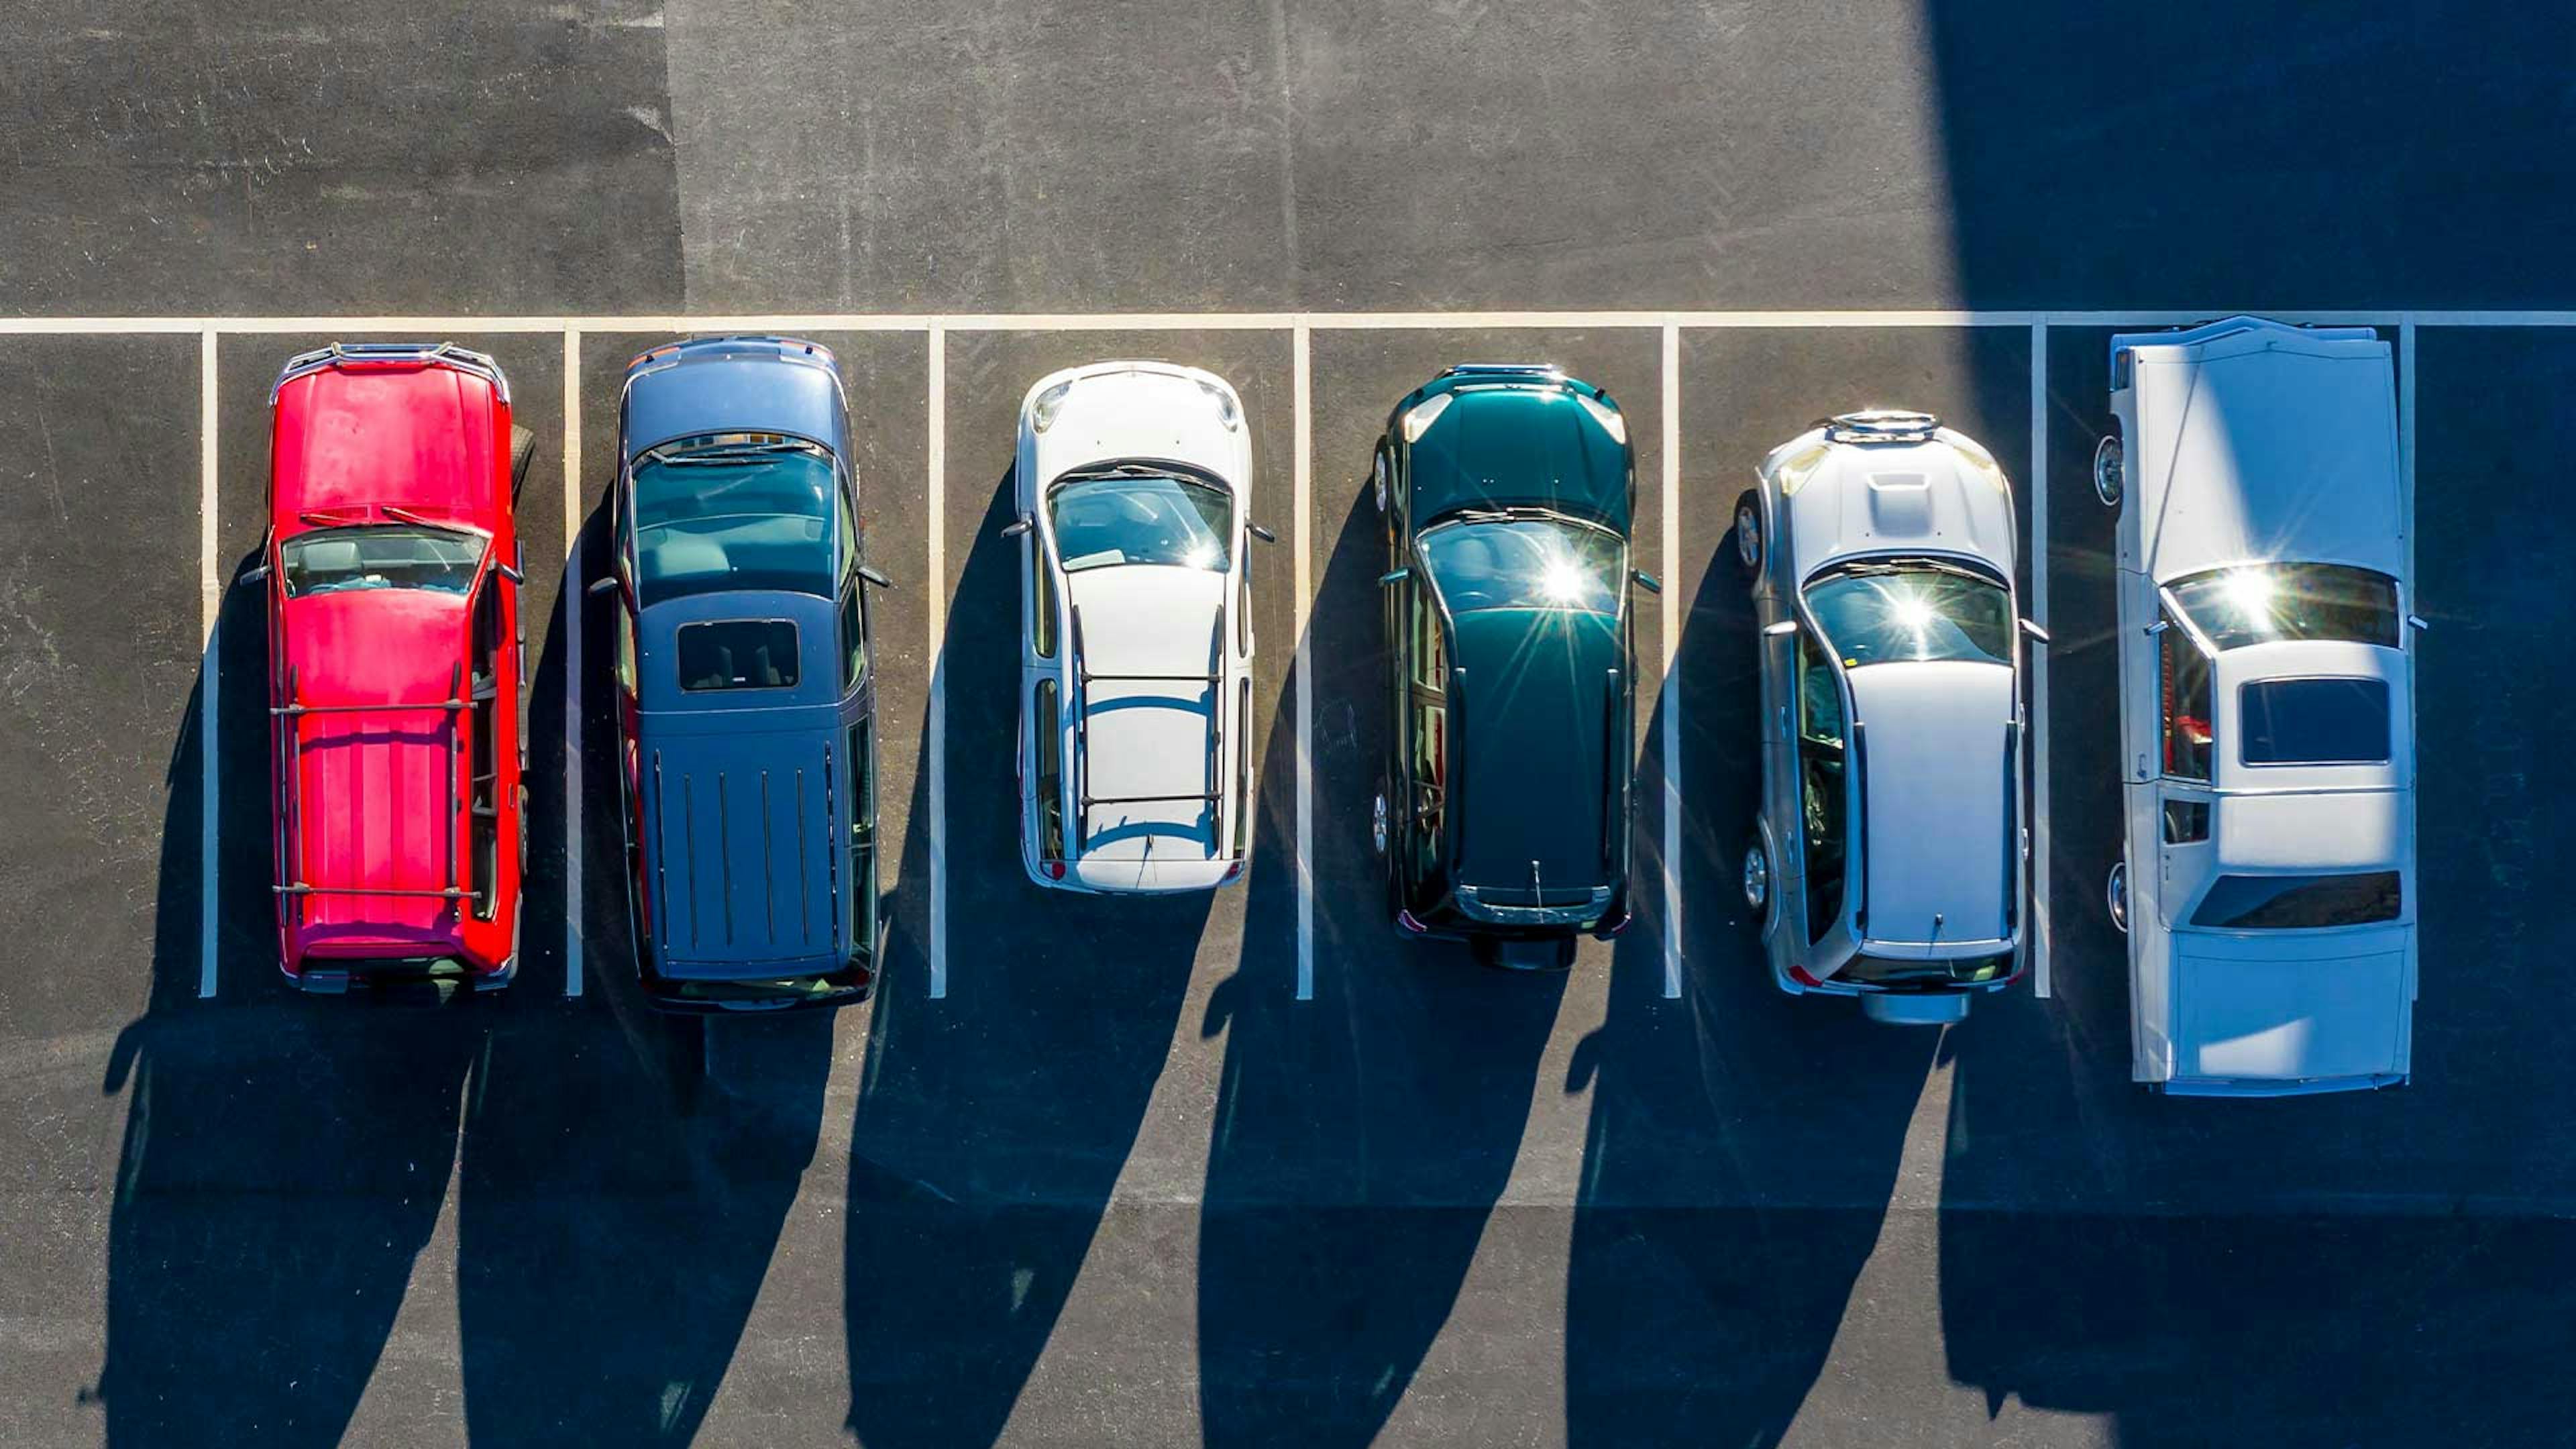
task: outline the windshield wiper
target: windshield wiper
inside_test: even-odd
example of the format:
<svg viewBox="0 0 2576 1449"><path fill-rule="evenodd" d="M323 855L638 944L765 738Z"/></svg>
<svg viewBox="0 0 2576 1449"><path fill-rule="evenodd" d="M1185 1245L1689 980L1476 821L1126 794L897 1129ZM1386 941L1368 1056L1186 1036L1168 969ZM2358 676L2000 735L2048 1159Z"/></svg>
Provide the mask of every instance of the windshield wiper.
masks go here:
<svg viewBox="0 0 2576 1449"><path fill-rule="evenodd" d="M438 531L459 534L472 534L476 531L451 522L430 519L400 507L391 505L379 505L380 511L397 520Z"/></svg>
<svg viewBox="0 0 2576 1449"><path fill-rule="evenodd" d="M1118 462L1090 466L1069 471L1058 476L1057 483L1123 477L1176 478L1173 468L1130 462Z"/></svg>
<svg viewBox="0 0 2576 1449"><path fill-rule="evenodd" d="M793 453L808 454L821 452L817 445L796 440L764 443L716 444L683 452L651 455L650 461L668 464L732 464L770 461L774 455Z"/></svg>

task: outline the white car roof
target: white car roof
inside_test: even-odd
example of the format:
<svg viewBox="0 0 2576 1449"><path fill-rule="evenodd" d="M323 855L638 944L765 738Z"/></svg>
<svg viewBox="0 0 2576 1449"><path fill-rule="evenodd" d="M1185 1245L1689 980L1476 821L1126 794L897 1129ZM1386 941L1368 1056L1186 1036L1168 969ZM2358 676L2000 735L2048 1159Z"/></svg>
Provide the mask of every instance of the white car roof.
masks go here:
<svg viewBox="0 0 2576 1449"><path fill-rule="evenodd" d="M2128 354L2135 432L2125 440L2126 507L2138 510L2146 572L2159 582L2252 559L2344 563L2405 578L2406 522L2400 480L2391 348L2365 329L2311 331L2245 317L2184 333L2121 336L2112 345Z"/></svg>
<svg viewBox="0 0 2576 1449"><path fill-rule="evenodd" d="M1212 670L1226 668L1216 635L1229 588L1226 573L1163 565L1116 565L1067 573L1066 595L1079 620L1084 693L1082 780L1089 795L1098 803L1082 826L1081 855L1109 859L1141 858L1156 836L1184 836L1203 853L1218 815L1211 805L1196 799L1135 800L1147 796L1200 796L1209 789L1212 772L1221 788L1232 788L1226 771L1211 771L1217 711L1226 702L1205 680Z"/></svg>

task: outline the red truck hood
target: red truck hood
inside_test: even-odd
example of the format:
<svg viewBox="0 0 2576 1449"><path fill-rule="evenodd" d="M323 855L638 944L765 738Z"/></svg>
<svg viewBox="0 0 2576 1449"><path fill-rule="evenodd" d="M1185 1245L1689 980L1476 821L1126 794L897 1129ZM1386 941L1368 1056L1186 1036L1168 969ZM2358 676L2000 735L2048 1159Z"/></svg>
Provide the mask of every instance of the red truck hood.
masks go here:
<svg viewBox="0 0 2576 1449"><path fill-rule="evenodd" d="M277 719L280 742L297 726L297 830L287 874L313 886L435 891L455 882L464 858L463 790L456 746L465 718L435 707L458 688L468 609L465 596L406 589L339 593L285 602L283 634L297 702L307 706L404 703L434 706L415 710L312 714ZM425 898L322 893L304 898L300 927L307 947L414 945L426 951L452 948L458 939L459 903Z"/></svg>

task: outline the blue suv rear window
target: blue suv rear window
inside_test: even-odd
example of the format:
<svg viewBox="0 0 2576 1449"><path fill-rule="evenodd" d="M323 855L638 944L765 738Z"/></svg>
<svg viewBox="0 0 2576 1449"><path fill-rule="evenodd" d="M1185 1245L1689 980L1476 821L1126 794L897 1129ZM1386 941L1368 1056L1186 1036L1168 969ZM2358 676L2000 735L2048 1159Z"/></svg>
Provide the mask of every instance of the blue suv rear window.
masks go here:
<svg viewBox="0 0 2576 1449"><path fill-rule="evenodd" d="M2390 759L2392 719L2388 686L2384 680L2365 678L2307 678L2249 682L2239 687L2243 763L2252 765L2383 763Z"/></svg>
<svg viewBox="0 0 2576 1449"><path fill-rule="evenodd" d="M680 688L691 692L794 687L799 681L797 628L790 620L740 620L684 624L676 632Z"/></svg>

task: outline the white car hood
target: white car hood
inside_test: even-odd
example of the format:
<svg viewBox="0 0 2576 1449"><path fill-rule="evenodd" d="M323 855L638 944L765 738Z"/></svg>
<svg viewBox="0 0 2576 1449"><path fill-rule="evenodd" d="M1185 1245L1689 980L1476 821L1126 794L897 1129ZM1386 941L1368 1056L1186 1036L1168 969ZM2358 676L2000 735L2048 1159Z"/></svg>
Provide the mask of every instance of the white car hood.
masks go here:
<svg viewBox="0 0 2576 1449"><path fill-rule="evenodd" d="M1210 788L1210 757L1218 698L1202 680L1221 659L1214 649L1227 575L1171 566L1124 565L1082 570L1067 575L1067 598L1079 614L1088 684L1084 722L1085 784L1095 803L1142 796L1197 796ZM1159 854L1203 860L1210 852L1216 820L1214 803L1186 799L1094 804L1078 851L1085 859L1140 860ZM1182 679L1120 678L1139 675L1190 676Z"/></svg>
<svg viewBox="0 0 2576 1449"><path fill-rule="evenodd" d="M2178 933L2175 1077L2268 1082L2346 1078L2405 1073L2410 1006L2406 958L2412 926L2392 926L2381 930L2265 939Z"/></svg>
<svg viewBox="0 0 2576 1449"><path fill-rule="evenodd" d="M2146 570L2159 583L2227 564L2260 559L2344 563L2405 579L2406 520L2400 486L2391 366L2384 343L2259 338L2203 350L2141 346L2132 350L2139 437L2131 441L2129 460Z"/></svg>
<svg viewBox="0 0 2576 1449"><path fill-rule="evenodd" d="M1192 378L1167 372L1122 370L1077 376L1047 430L1033 435L1038 478L1046 483L1073 469L1114 460L1145 459L1179 462L1211 473L1240 493L1249 472L1246 432L1223 427L1217 402Z"/></svg>

